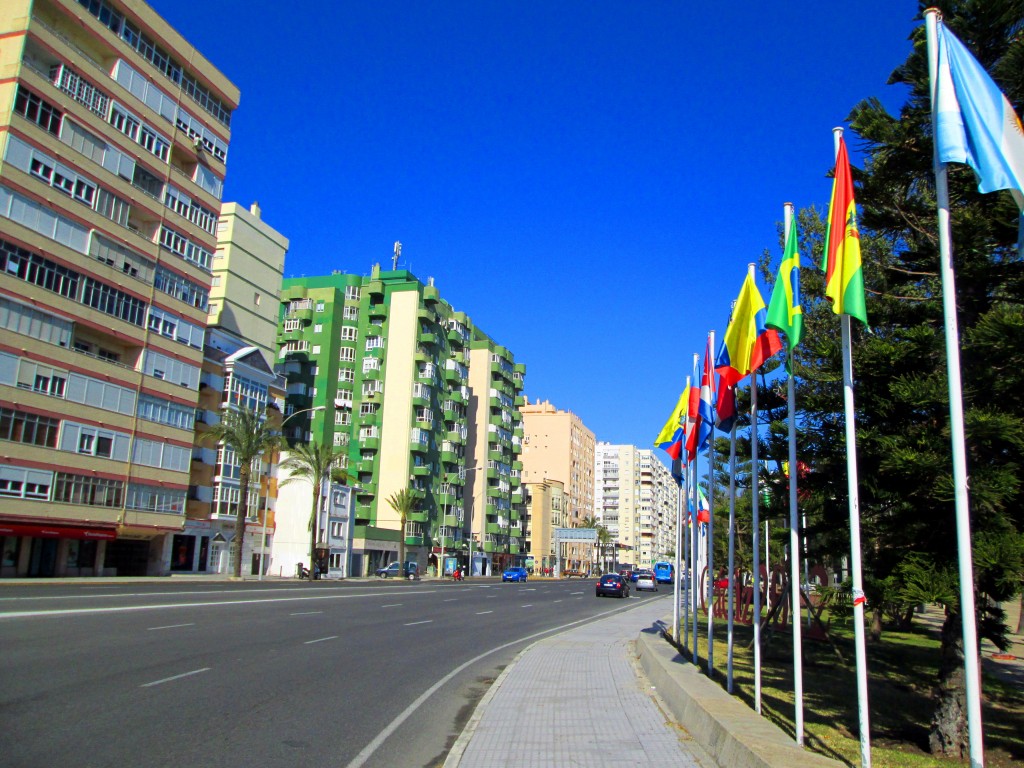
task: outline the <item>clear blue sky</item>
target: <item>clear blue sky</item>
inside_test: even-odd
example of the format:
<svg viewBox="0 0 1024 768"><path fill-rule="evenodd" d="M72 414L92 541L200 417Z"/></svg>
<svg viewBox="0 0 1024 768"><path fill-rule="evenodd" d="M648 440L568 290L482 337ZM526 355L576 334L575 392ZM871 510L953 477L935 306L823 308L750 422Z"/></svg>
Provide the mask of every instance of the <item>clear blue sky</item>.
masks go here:
<svg viewBox="0 0 1024 768"><path fill-rule="evenodd" d="M367 274L376 261L389 266L394 240L403 242L402 264L423 280L433 276L443 297L527 365L526 395L576 412L600 440L651 447L711 329L720 337L747 267L766 247L780 257L776 231L785 201L827 208L834 146L831 132L863 97L877 96L894 111L904 93L885 81L907 55L918 5L910 0L869 0L852 7L802 0L779 3L696 4L665 0L440 0L386 0L292 3L221 0L207 10L176 0L150 0L156 9L242 90L241 106L235 114L224 199L246 205L258 199L266 221L291 239L285 276L326 274L335 269ZM852 161L861 163L856 140L851 136Z"/></svg>

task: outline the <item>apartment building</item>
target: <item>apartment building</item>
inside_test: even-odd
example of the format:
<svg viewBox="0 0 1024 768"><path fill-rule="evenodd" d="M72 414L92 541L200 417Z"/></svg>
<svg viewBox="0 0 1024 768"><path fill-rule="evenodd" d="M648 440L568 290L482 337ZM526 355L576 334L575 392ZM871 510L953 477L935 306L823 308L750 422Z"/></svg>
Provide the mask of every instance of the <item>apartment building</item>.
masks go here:
<svg viewBox="0 0 1024 768"><path fill-rule="evenodd" d="M258 466L254 466L246 506L247 519L243 532L236 531L240 489L240 465L231 447L210 442L205 435L228 409L246 408L266 414L276 428L281 425L284 406L284 378L274 370L278 299L289 240L263 221L257 204L247 209L234 203L225 203L217 227L217 248L213 257L208 323L200 385L185 526L182 532L171 536L167 565L172 572L229 573L236 546L242 545L243 573L267 573L274 544L279 454L277 450L261 457Z"/></svg>
<svg viewBox="0 0 1024 768"><path fill-rule="evenodd" d="M554 573L558 555L556 551L554 536L554 528L566 527L565 520L564 486L560 481L546 480L535 483L523 483L526 519L526 567L531 568L538 574Z"/></svg>
<svg viewBox="0 0 1024 768"><path fill-rule="evenodd" d="M469 317L443 300L431 280L424 284L406 270L382 270L376 265L368 277L341 272L325 276L285 279L280 301L278 369L286 375L286 437L291 441L323 441L347 452L341 464L355 490L350 573L362 576L397 558L400 540L404 539L408 557L424 570L435 566L442 549L479 569L493 569L495 556L516 557L523 551L518 456L522 426L516 405L526 368L473 324ZM387 500L405 488L417 498L417 507L400 532L400 518Z"/></svg>
<svg viewBox="0 0 1024 768"><path fill-rule="evenodd" d="M677 486L669 471L651 450L641 449L631 445L617 445L601 442L595 448L595 479L597 516L602 525L607 528L615 541L619 563L648 569L659 560L666 559L675 549L675 515L677 499Z"/></svg>
<svg viewBox="0 0 1024 768"><path fill-rule="evenodd" d="M594 492L595 436L574 412L558 409L548 401L532 403L525 399L520 409L524 429L522 462L523 466L522 477L524 483L536 483L555 479L563 484L565 510L563 527L579 527L588 519L595 519ZM570 568L586 570L593 567L594 547L588 543L570 543L563 546L563 556L567 558Z"/></svg>
<svg viewBox="0 0 1024 768"><path fill-rule="evenodd" d="M218 216L230 138L231 116L239 101L238 89L145 3L104 0L9 0L0 5L0 295L0 438L8 442L0 461L0 576L150 574L164 572L173 536L183 530Z"/></svg>

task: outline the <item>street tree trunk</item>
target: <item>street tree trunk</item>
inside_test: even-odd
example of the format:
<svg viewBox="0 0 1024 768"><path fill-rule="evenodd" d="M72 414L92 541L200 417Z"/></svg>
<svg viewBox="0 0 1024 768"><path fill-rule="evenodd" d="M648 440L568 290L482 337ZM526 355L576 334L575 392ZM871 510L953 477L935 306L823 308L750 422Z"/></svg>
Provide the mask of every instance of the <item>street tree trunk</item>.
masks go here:
<svg viewBox="0 0 1024 768"><path fill-rule="evenodd" d="M947 608L941 634L940 663L936 700L937 704L933 717L929 739L929 746L932 754L960 760L966 759L969 750L966 716L966 686L960 615Z"/></svg>
<svg viewBox="0 0 1024 768"><path fill-rule="evenodd" d="M869 634L871 642L878 642L881 640L883 628L883 612L880 604L873 607Z"/></svg>
<svg viewBox="0 0 1024 768"><path fill-rule="evenodd" d="M239 489L240 497L236 514L236 527L235 538L236 546L232 566L232 573L235 578L240 578L241 576L246 516L247 518L248 492L250 481L250 471L243 461L239 474Z"/></svg>
<svg viewBox="0 0 1024 768"><path fill-rule="evenodd" d="M1024 634L1024 591L1022 590L1020 598L1020 609L1015 634L1019 635Z"/></svg>
<svg viewBox="0 0 1024 768"><path fill-rule="evenodd" d="M309 555L310 559L309 574L309 579L313 580L315 572L316 560L316 546L318 535L318 519L320 496L318 484L313 484L313 498L310 522L310 546Z"/></svg>

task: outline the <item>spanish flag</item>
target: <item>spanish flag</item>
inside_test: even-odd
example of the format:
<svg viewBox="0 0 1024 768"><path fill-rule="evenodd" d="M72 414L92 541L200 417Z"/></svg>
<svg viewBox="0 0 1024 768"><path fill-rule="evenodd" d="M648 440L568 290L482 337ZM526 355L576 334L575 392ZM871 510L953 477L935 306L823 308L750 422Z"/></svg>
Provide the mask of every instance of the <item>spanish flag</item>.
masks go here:
<svg viewBox="0 0 1024 768"><path fill-rule="evenodd" d="M864 324L868 324L866 310L860 246L852 179L845 140L840 136L829 214L829 219L822 268L825 274L825 295L832 303L834 313L850 315Z"/></svg>

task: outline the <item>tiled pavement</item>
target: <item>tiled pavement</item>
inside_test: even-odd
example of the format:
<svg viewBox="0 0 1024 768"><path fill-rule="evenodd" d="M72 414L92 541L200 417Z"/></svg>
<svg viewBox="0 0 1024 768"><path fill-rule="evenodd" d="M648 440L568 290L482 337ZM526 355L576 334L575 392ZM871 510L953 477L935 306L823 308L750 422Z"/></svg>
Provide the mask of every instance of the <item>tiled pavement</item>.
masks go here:
<svg viewBox="0 0 1024 768"><path fill-rule="evenodd" d="M638 675L633 646L638 633L672 611L670 599L647 600L641 606L537 642L523 652L502 674L487 693L445 762L445 768L562 768L585 766L589 768L666 765L684 768L697 768L714 765L693 741L661 711L654 694Z"/></svg>

